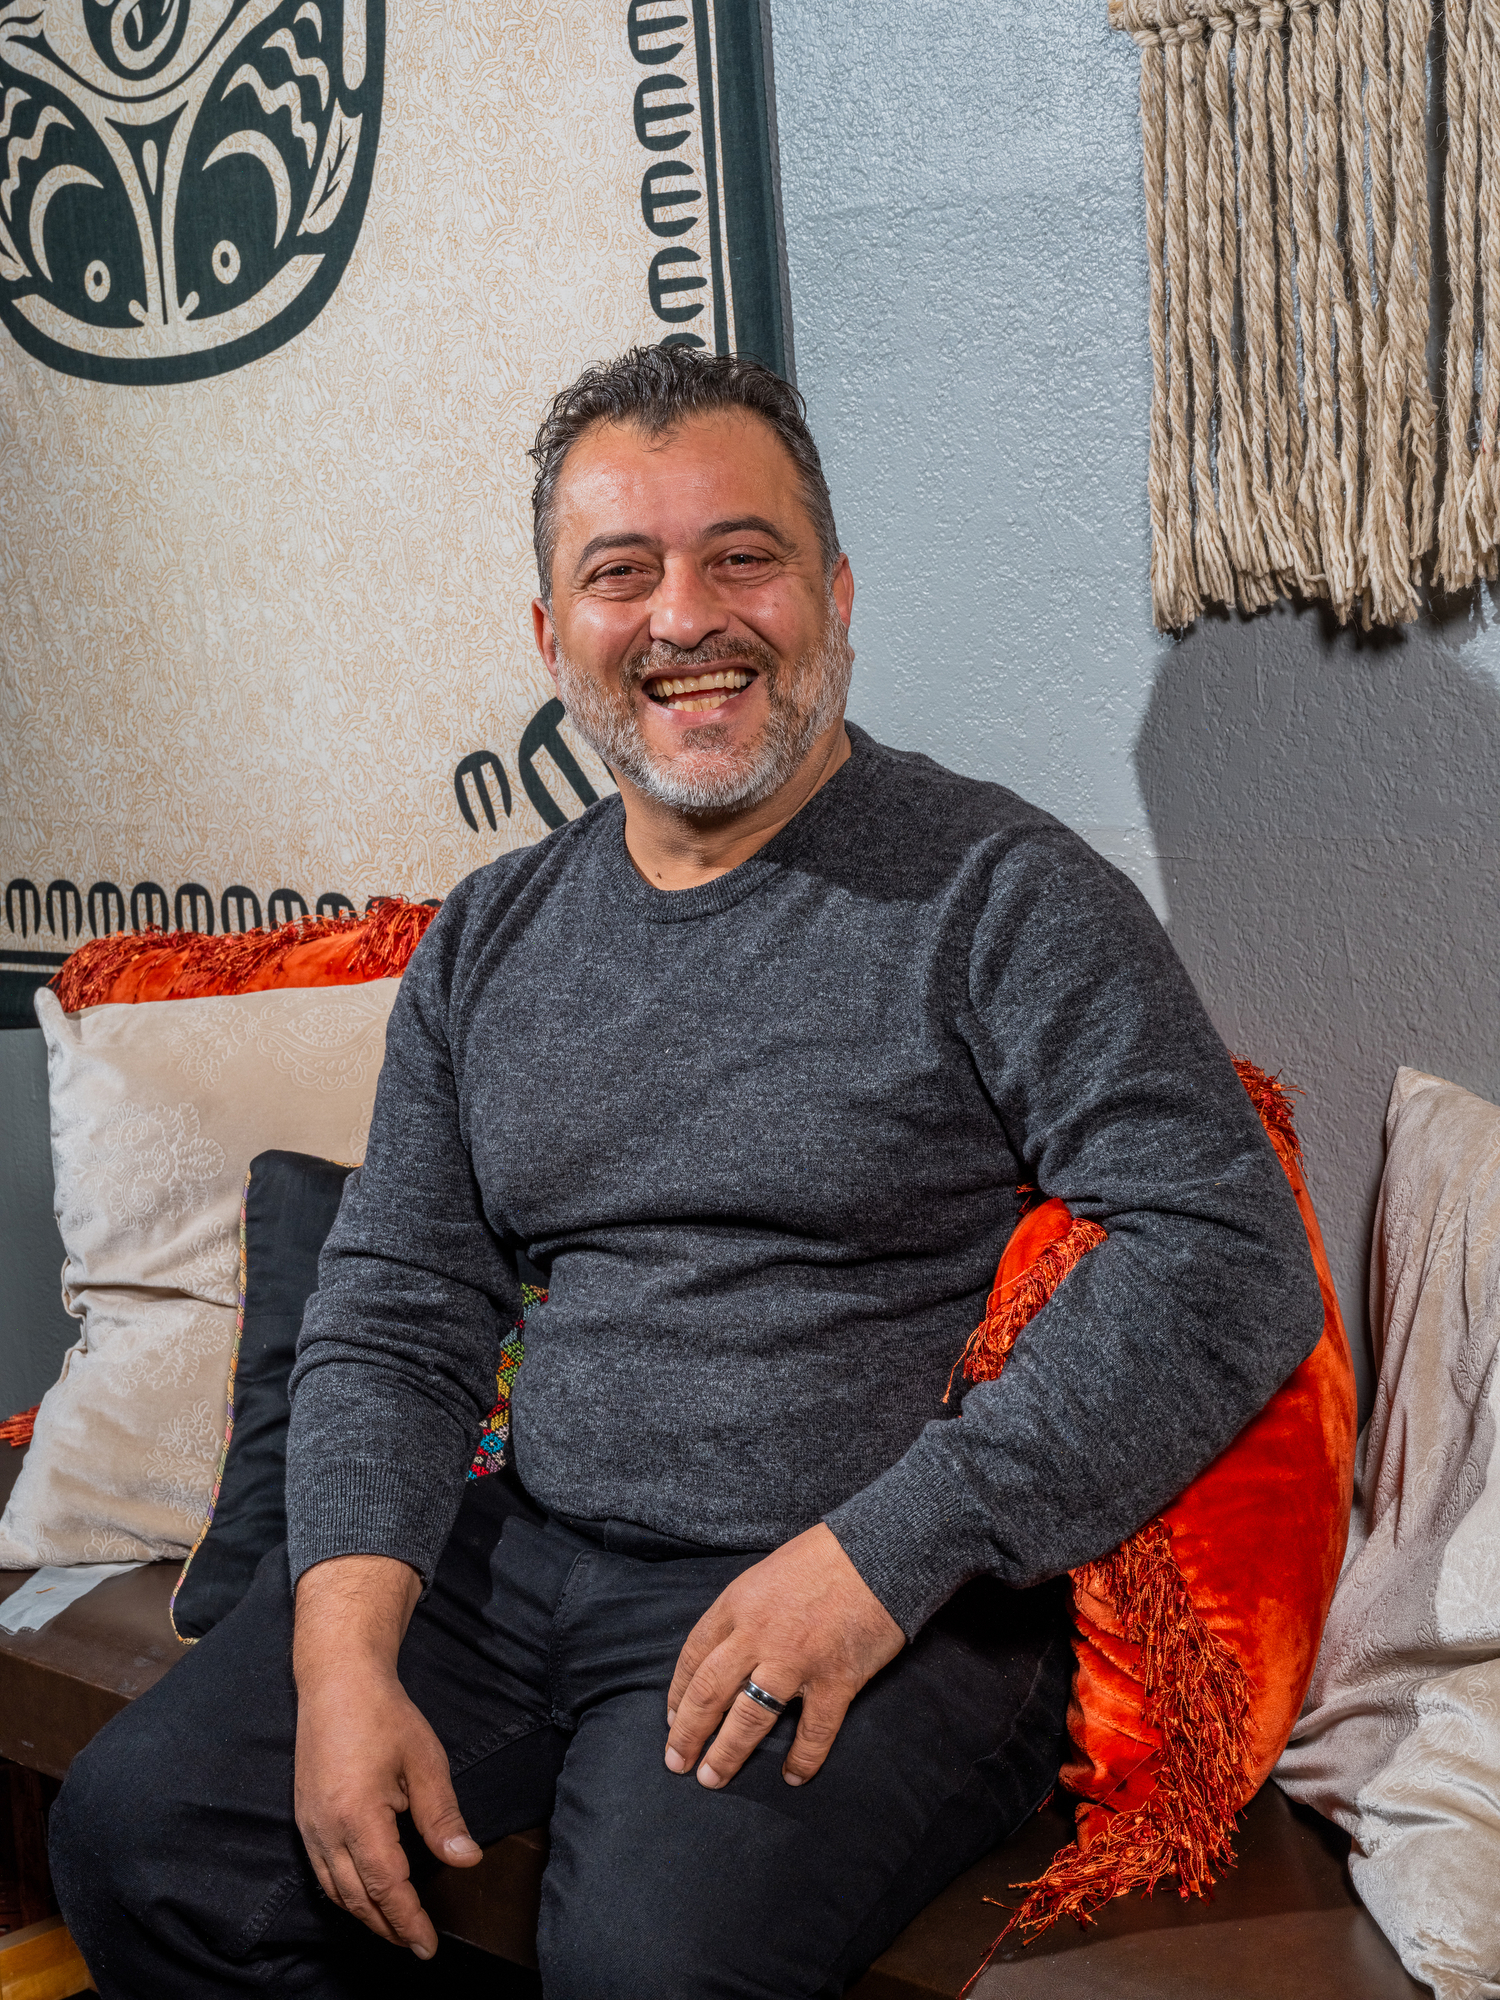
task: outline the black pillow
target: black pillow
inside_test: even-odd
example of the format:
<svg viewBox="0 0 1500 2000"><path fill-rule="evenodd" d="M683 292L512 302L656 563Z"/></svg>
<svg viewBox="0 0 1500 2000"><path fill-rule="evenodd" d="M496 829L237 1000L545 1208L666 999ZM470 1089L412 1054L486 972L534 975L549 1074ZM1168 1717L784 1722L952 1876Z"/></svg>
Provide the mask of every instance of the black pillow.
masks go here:
<svg viewBox="0 0 1500 2000"><path fill-rule="evenodd" d="M319 1252L336 1216L350 1167L295 1152L267 1151L253 1159L247 1177L243 1213L245 1273L243 1306L232 1376L230 1437L208 1523L184 1566L172 1602L172 1618L180 1639L200 1639L241 1600L263 1555L285 1538L285 1458L289 1413L288 1382L307 1301L316 1288Z"/></svg>

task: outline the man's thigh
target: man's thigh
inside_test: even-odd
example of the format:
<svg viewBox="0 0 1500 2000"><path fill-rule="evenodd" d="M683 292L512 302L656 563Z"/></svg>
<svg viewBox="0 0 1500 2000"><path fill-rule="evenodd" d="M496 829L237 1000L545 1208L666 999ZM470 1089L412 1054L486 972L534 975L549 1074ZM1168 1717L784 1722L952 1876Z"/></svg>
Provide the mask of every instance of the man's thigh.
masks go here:
<svg viewBox="0 0 1500 2000"><path fill-rule="evenodd" d="M1022 1822L1054 1785L1062 1753L1071 1661L1064 1596L1055 1586L1018 1594L987 1582L969 1586L856 1698L822 1772L803 1787L788 1786L779 1773L795 1729L795 1709L780 1721L734 1781L716 1792L664 1768L666 1686L691 1607L673 1608L671 1594L699 1565L659 1564L645 1591L665 1640L656 1672L581 1705L558 1786L538 1948L548 2000L700 2000L786 2000L838 1992L943 1885ZM576 1651L565 1626L588 1619L589 1595L582 1581L558 1640Z"/></svg>
<svg viewBox="0 0 1500 2000"><path fill-rule="evenodd" d="M347 1938L347 1923L319 1891L295 1824L293 1774L297 1700L291 1670L292 1603L283 1551L265 1559L245 1600L153 1689L113 1720L76 1761L54 1812L52 1847L60 1900L90 1965L110 1993L194 1994L264 1981L269 1963L279 1964L288 1991L342 1992L334 1972L315 1963ZM433 1586L417 1609L400 1659L402 1680L448 1749L459 1797L481 1841L546 1820L565 1743L531 1674L546 1653L546 1635L492 1604L491 1554L507 1520L532 1511L496 1477L471 1487Z"/></svg>

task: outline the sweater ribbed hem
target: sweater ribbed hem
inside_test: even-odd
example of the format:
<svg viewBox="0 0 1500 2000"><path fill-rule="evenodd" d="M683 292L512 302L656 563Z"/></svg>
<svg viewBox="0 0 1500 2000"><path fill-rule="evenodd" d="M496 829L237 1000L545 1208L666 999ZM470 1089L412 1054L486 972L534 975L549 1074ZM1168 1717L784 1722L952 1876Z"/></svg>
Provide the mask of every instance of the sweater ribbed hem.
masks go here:
<svg viewBox="0 0 1500 2000"><path fill-rule="evenodd" d="M460 1495L451 1476L436 1477L418 1467L370 1460L347 1460L287 1473L288 1562L293 1589L302 1573L324 1560L351 1554L388 1556L409 1564L429 1584L451 1529Z"/></svg>
<svg viewBox="0 0 1500 2000"><path fill-rule="evenodd" d="M975 1537L971 1508L952 1485L936 1453L924 1450L921 1438L907 1454L873 1482L824 1518L865 1582L910 1639L960 1586L986 1569L981 1538Z"/></svg>

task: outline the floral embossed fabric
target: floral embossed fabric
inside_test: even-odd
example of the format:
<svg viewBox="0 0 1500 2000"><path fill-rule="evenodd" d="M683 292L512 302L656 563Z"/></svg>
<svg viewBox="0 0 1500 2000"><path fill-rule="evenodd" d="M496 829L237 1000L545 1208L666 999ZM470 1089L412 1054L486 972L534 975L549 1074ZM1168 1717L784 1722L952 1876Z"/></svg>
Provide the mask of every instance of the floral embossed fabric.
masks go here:
<svg viewBox="0 0 1500 2000"><path fill-rule="evenodd" d="M1360 1443L1349 1548L1304 1710L1275 1774L1282 1789L1334 1819L1353 1836L1350 1870L1356 1888L1414 1977L1431 1985L1438 2000L1477 2000L1500 1994L1500 1636L1500 1109L1441 1079L1403 1068L1397 1074L1386 1122L1387 1152L1372 1253L1371 1322L1381 1369L1374 1408Z"/></svg>
<svg viewBox="0 0 1500 2000"><path fill-rule="evenodd" d="M388 979L347 987L281 990L135 1006L110 1004L67 1015L51 992L40 993L36 1009L47 1040L57 1214L64 1247L63 1298L82 1331L39 1410L32 1444L0 1526L0 1568L185 1555L205 1518L223 1424L224 1381L234 1337L238 1290L238 1215L245 1170L254 1155L278 1147L345 1161L362 1159L383 1052L386 1021L399 981Z"/></svg>

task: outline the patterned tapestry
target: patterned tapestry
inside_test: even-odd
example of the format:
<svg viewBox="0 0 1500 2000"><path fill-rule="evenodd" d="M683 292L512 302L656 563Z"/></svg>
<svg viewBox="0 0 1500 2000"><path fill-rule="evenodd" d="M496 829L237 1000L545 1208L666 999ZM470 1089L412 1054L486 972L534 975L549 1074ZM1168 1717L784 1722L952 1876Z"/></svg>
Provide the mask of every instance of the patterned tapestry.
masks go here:
<svg viewBox="0 0 1500 2000"><path fill-rule="evenodd" d="M760 0L408 0L387 12L384 0L5 0L0 9L0 488L4 495L0 864L6 886L0 970L43 974L86 938L150 924L218 931L364 907L382 894L435 900L467 871L575 815L610 782L565 721L531 646L530 466L524 454L549 395L588 361L664 337L790 366L769 35Z"/></svg>

